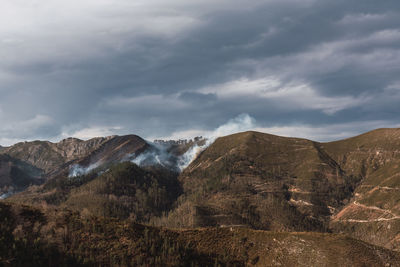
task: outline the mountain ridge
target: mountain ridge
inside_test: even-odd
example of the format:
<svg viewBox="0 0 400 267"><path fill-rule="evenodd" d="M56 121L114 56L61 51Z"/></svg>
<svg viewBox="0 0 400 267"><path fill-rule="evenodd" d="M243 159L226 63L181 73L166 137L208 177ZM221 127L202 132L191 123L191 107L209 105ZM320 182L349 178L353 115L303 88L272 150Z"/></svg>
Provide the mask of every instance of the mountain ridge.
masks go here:
<svg viewBox="0 0 400 267"><path fill-rule="evenodd" d="M111 139L112 135L108 137L103 137L93 138L86 141L75 138L67 138L55 143L48 141L44 141L20 142L12 146L6 147L1 150L0 153L10 155L10 156L27 162L41 169L46 173L52 170L54 167L90 153L91 150L95 149L103 143Z"/></svg>
<svg viewBox="0 0 400 267"><path fill-rule="evenodd" d="M400 196L392 193L400 189L400 129L386 129L375 130L353 137L331 142L318 142L302 138L291 138L251 131L239 133L217 138L213 143L201 150L190 164L180 173L168 170L168 165L150 165L135 167L134 163L119 163L125 159L135 162L126 155L160 156L149 143L135 135L114 137L95 148L87 155L66 163L50 176L47 182L40 186L34 186L7 199L12 202L71 209L85 216L102 216L176 229L185 228L214 227L227 229L248 228L280 232L303 232L341 233L366 242L393 250L400 250ZM197 144L193 143L180 147L171 147L158 152L180 155ZM77 165L91 170L73 177L69 176L70 167ZM103 160L103 167L90 169L90 165ZM163 206L159 203L168 203Z"/></svg>

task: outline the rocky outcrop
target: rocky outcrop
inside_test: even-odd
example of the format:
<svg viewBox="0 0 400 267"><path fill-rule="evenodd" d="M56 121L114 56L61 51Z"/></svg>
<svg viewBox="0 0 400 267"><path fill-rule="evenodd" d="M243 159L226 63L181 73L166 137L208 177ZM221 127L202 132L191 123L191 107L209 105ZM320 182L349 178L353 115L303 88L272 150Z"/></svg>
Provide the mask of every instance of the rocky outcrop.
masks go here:
<svg viewBox="0 0 400 267"><path fill-rule="evenodd" d="M40 169L45 173L48 173L58 168L62 165L69 161L86 156L99 147L104 143L113 138L113 136L107 137L95 138L85 141L74 138L68 138L56 143L45 141L22 142L0 150L0 153L9 155L12 157L30 164Z"/></svg>

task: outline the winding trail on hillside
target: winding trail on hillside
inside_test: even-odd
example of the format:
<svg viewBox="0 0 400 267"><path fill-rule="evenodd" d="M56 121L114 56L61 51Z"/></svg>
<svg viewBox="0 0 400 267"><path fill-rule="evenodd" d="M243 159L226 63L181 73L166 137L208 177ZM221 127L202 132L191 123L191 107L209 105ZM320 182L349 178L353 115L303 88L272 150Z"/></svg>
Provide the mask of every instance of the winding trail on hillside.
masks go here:
<svg viewBox="0 0 400 267"><path fill-rule="evenodd" d="M356 201L355 200L352 204L361 208L366 209L370 209L382 212L385 214L389 214L393 217L389 218L381 218L364 220L354 219L339 219L336 221L345 222L350 222L365 223L376 222L389 221L396 220L400 219L400 216L391 212L390 210L384 209L374 206L368 206L360 203Z"/></svg>

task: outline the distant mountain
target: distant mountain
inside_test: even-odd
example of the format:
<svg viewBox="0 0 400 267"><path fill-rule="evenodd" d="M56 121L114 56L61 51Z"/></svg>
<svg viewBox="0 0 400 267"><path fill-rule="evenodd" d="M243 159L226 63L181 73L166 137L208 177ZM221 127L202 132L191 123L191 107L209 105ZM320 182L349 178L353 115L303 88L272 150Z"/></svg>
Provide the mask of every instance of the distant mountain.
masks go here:
<svg viewBox="0 0 400 267"><path fill-rule="evenodd" d="M171 161L171 166L176 164L175 160L177 156L185 152L195 142L180 144L168 144L162 145L149 143L137 135L128 135L124 136L112 136L95 138L85 141L74 138L68 138L56 143L45 141L22 142L0 150L0 154L7 155L40 169L45 179L50 179L58 175L64 175L68 173L73 176L80 175L87 173L94 169L106 169L116 163L133 160L144 152L148 152L142 160L143 162L151 162L153 156L160 157L161 160L166 162Z"/></svg>
<svg viewBox="0 0 400 267"><path fill-rule="evenodd" d="M68 138L56 143L45 141L21 142L9 147L5 147L0 150L0 197L5 198L16 192L22 191L31 185L38 185L48 180L53 180L60 177L66 177L72 175L81 175L89 172L94 167L104 171L115 163L122 161L124 157L140 154L149 147L146 141L139 137L134 135L126 136L114 136L95 138L85 141L74 138Z"/></svg>
<svg viewBox="0 0 400 267"><path fill-rule="evenodd" d="M9 147L4 148L0 150L0 153L5 154L30 164L42 170L46 174L51 172L68 162L86 156L98 148L104 143L113 138L112 136L109 137L95 138L85 141L74 138L68 138L56 143L45 141L21 142Z"/></svg>
<svg viewBox="0 0 400 267"><path fill-rule="evenodd" d="M71 160L60 166L49 174L50 178L59 175L63 175L66 173L71 176L82 175L87 173L94 169L103 170L103 171L114 164L124 161L128 161L134 158L143 152L150 148L150 146L145 140L138 136L134 135L128 135L124 136L114 136L110 137L92 150L87 152L84 156Z"/></svg>

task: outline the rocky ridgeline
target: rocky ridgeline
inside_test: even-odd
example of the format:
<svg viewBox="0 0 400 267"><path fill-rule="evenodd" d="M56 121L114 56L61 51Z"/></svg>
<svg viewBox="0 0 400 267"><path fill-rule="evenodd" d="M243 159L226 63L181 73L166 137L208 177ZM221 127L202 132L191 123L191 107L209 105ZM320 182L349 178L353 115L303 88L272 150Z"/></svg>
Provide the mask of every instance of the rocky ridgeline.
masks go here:
<svg viewBox="0 0 400 267"><path fill-rule="evenodd" d="M59 167L69 161L85 156L112 138L113 136L96 138L85 141L74 138L68 138L56 143L45 141L21 142L9 147L0 150L0 153L5 154L30 164L40 169L45 173L47 173Z"/></svg>

